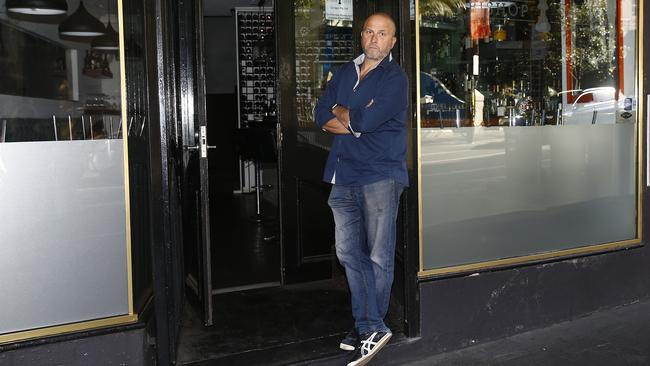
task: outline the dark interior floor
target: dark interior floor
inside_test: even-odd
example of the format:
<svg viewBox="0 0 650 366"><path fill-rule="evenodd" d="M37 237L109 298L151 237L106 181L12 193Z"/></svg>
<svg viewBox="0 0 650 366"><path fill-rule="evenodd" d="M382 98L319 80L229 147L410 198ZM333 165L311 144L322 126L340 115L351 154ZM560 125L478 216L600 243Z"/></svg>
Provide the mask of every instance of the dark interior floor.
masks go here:
<svg viewBox="0 0 650 366"><path fill-rule="evenodd" d="M254 193L240 194L223 193L214 196L211 200L211 217L212 273L213 289L218 292L272 284L280 281L281 272L280 265L280 250L278 230L279 226L277 208L266 200L261 199L262 222L256 222L256 197Z"/></svg>
<svg viewBox="0 0 650 366"><path fill-rule="evenodd" d="M183 321L178 357L178 363L182 365L204 366L211 365L278 365L346 354L338 349L339 340L352 326L349 295L344 276L338 275L335 279L288 286L226 293L213 296L215 324L211 327L203 327L199 313L191 306L186 306ZM403 312L399 304L393 300L387 322L395 334L403 331Z"/></svg>
<svg viewBox="0 0 650 366"><path fill-rule="evenodd" d="M332 279L280 287L280 253L278 229L279 225L275 207L267 200L262 200L263 223L254 222L256 210L254 194L220 194L211 199L212 248L214 326L204 327L200 313L196 306L186 304L184 314L178 354L178 364L198 366L215 365L278 365L326 357L342 356L345 352L338 349L338 342L352 327L349 293L344 275L338 267L333 270ZM403 310L397 302L393 300L387 322L396 334L403 332Z"/></svg>
<svg viewBox="0 0 650 366"><path fill-rule="evenodd" d="M240 153L244 146L240 146L237 131L237 94L207 94L206 109L209 129L220 133L208 133L208 144L217 147L208 155L210 203L210 224L212 255L212 270L213 290L224 291L280 281L280 250L278 238L277 184L271 181L271 186L263 193L261 210L263 214L263 223L254 222L256 210L254 193L233 194L233 190L239 190ZM266 164L265 169L272 170L277 169L277 164Z"/></svg>

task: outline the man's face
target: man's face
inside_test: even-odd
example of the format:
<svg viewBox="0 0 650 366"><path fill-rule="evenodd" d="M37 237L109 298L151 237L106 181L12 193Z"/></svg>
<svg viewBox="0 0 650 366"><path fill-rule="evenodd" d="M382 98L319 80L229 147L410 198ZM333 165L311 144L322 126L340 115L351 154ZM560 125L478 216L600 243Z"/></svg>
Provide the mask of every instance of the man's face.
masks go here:
<svg viewBox="0 0 650 366"><path fill-rule="evenodd" d="M361 42L362 48L366 57L372 60L380 60L387 56L394 45L396 41L395 32L395 27L392 21L386 17L381 15L373 15L366 20L361 36Z"/></svg>

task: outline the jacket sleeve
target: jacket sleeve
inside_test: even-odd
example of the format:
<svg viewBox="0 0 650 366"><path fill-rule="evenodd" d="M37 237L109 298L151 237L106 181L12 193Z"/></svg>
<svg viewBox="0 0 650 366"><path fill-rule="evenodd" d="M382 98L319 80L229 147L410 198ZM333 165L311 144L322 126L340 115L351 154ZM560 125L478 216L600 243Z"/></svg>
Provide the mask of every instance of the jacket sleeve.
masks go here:
<svg viewBox="0 0 650 366"><path fill-rule="evenodd" d="M322 128L324 124L331 120L331 119L336 117L332 112L332 108L337 102L337 91L339 82L338 74L343 71L343 67L336 72L328 83L324 92L319 98L314 110L314 121L318 127Z"/></svg>
<svg viewBox="0 0 650 366"><path fill-rule="evenodd" d="M356 108L350 111L350 128L354 131L360 133L367 133L372 132L382 125L390 120L399 113L404 111L407 107L408 99L408 82L405 74L400 68L397 71L389 73L377 86L377 92L370 105L366 107Z"/></svg>

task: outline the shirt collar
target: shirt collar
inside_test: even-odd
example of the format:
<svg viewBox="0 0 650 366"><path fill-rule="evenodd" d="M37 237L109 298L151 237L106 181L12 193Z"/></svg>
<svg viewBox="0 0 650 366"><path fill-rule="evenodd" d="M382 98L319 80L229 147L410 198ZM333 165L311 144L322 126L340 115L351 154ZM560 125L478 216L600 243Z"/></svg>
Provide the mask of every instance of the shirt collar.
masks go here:
<svg viewBox="0 0 650 366"><path fill-rule="evenodd" d="M365 59L365 54L362 54L353 60L355 67L355 68L357 75L357 81L353 88L355 91L360 82L359 73L360 75L360 68L363 63ZM384 67L385 63L393 61L392 60L392 53L389 53L389 56L384 58L370 70L368 72L372 71L375 68L380 67Z"/></svg>
<svg viewBox="0 0 650 366"><path fill-rule="evenodd" d="M365 54L362 53L362 54L355 58L353 61L357 66L361 66L363 63L365 59ZM386 62L392 62L393 59L392 54L393 53L389 53L388 57L384 57L381 62L376 65L378 66L383 65L385 60L388 58L388 61Z"/></svg>

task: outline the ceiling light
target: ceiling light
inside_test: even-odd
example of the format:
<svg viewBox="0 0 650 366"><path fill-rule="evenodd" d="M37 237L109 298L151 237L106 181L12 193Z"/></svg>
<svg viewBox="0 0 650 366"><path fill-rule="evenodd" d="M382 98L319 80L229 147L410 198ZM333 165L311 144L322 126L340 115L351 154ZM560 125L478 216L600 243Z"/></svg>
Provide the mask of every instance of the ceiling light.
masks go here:
<svg viewBox="0 0 650 366"><path fill-rule="evenodd" d="M117 33L112 26L110 19L110 0L107 0L106 4L107 16L108 20L104 34L93 39L91 46L92 49L107 51L112 51L119 50L119 38Z"/></svg>
<svg viewBox="0 0 650 366"><path fill-rule="evenodd" d="M59 32L61 35L77 37L96 37L104 34L105 30L104 25L96 18L88 12L84 6L82 1L80 1L78 9L71 15L62 22L59 26Z"/></svg>
<svg viewBox="0 0 650 366"><path fill-rule="evenodd" d="M112 51L119 50L119 44L118 33L114 29L111 24L109 20L105 30L104 34L93 39L91 46L92 49L101 50Z"/></svg>
<svg viewBox="0 0 650 366"><path fill-rule="evenodd" d="M67 13L68 7L65 0L7 0L6 5L7 10L10 12L33 15L58 15Z"/></svg>

